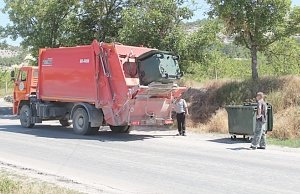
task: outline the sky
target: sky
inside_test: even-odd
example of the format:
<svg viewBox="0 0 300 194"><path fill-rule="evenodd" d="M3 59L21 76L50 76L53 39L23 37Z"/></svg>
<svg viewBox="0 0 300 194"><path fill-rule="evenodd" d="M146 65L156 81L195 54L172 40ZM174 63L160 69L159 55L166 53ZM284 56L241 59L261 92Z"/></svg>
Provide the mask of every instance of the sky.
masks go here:
<svg viewBox="0 0 300 194"><path fill-rule="evenodd" d="M205 13L209 10L209 6L205 3L205 0L195 0L197 3L197 5L192 7L193 10L194 8L194 15L191 21L193 21L207 17L205 15ZM10 23L10 21L7 15L2 13L2 9L5 5L6 4L2 1L4 0L0 0L0 26L5 26ZM21 39L14 41L10 39L6 39L7 43L15 46L20 45ZM297 5L300 6L300 0L292 0L293 5Z"/></svg>

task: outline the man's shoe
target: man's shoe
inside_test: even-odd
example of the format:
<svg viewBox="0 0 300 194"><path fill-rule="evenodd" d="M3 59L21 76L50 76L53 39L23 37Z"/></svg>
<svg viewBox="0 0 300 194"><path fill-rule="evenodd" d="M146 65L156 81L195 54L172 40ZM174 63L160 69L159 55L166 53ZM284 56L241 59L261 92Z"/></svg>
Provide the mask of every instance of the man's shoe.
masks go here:
<svg viewBox="0 0 300 194"><path fill-rule="evenodd" d="M251 145L250 148L250 149L255 150L258 148L256 147Z"/></svg>
<svg viewBox="0 0 300 194"><path fill-rule="evenodd" d="M265 150L267 148L265 147L259 147L256 149L261 149Z"/></svg>
<svg viewBox="0 0 300 194"><path fill-rule="evenodd" d="M184 134L183 132L182 136L186 136L185 132Z"/></svg>

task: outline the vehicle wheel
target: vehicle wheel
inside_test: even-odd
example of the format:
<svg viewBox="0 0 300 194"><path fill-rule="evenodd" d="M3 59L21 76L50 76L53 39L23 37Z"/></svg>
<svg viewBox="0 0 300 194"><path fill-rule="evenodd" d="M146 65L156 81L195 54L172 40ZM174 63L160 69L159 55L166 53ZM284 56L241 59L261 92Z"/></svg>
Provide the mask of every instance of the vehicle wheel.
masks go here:
<svg viewBox="0 0 300 194"><path fill-rule="evenodd" d="M111 131L115 133L129 133L130 131L130 126L126 125L124 126L110 126Z"/></svg>
<svg viewBox="0 0 300 194"><path fill-rule="evenodd" d="M71 125L71 121L70 123L69 120L64 118L65 119L61 119L59 120L60 124L64 127L67 127Z"/></svg>
<svg viewBox="0 0 300 194"><path fill-rule="evenodd" d="M90 125L89 118L87 113L85 109L81 108L77 108L73 115L72 121L73 119L73 129L76 134L84 135L88 135L92 134L93 130L93 129Z"/></svg>
<svg viewBox="0 0 300 194"><path fill-rule="evenodd" d="M31 124L32 116L32 112L29 106L28 105L24 105L21 107L20 114L20 120L22 127L29 128L35 127L33 126L36 124L32 123Z"/></svg>

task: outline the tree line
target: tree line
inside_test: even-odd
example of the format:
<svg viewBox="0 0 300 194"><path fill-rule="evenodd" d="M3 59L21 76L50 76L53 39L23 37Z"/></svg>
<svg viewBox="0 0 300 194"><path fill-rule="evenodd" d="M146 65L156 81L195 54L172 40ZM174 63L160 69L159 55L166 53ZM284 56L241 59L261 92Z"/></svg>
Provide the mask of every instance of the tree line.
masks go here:
<svg viewBox="0 0 300 194"><path fill-rule="evenodd" d="M196 31L192 32L186 31L187 26L186 22L193 17L194 11L187 5L186 0L100 0L93 1L71 0L67 1L55 0L39 0L33 1L11 0L4 0L5 4L4 12L8 14L11 21L11 24L0 30L0 36L5 37L9 36L14 39L22 37L22 46L29 49L35 58L39 48L48 47L73 46L91 43L93 39L108 42L118 42L130 45L152 47L162 50L168 50L178 53L181 57L181 67L192 77L199 80L224 77L241 78L250 76L254 79L258 78L259 74L280 73L285 74L299 72L299 40L295 35L300 33L300 8L291 6L291 0L274 0L254 1L244 0L237 1L229 0L206 0L210 7L209 18L200 22ZM225 42L228 37L233 42Z"/></svg>

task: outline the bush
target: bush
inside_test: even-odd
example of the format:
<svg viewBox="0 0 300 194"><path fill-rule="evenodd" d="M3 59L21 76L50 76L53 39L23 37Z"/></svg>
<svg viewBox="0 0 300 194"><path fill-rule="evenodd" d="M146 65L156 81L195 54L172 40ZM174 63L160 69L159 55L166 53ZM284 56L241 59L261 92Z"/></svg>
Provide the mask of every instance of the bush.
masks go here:
<svg viewBox="0 0 300 194"><path fill-rule="evenodd" d="M257 81L248 80L242 81L223 80L213 81L207 82L203 84L203 88L198 89L194 88L190 88L185 94L184 97L190 104L191 120L196 123L206 123L210 120L211 116L215 114L218 109L230 104L241 104L247 100L251 100L255 96L257 92L262 91L266 93L269 93L273 91L277 91L282 87L282 83L280 79L274 78L265 77Z"/></svg>
<svg viewBox="0 0 300 194"><path fill-rule="evenodd" d="M6 97L5 95L4 100L7 102L13 103L13 96L9 95L7 96Z"/></svg>

